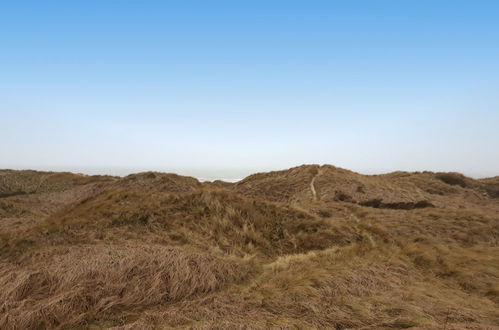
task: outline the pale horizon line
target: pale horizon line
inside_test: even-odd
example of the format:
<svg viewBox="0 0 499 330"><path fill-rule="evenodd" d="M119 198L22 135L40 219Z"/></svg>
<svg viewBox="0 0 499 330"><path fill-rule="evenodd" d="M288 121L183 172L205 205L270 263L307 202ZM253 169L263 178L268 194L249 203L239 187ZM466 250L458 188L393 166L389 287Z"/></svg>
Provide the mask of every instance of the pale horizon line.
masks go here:
<svg viewBox="0 0 499 330"><path fill-rule="evenodd" d="M431 172L435 173L442 172L448 172L459 173L474 179L483 179L497 177L499 173L490 175L479 175L467 173L463 171L435 169L423 169L409 170L405 169L369 170L361 170L335 165L331 163L304 163L292 166L272 167L212 167L208 166L204 167L177 167L155 166L148 167L142 166L133 167L117 166L90 166L86 167L72 166L55 166L51 167L45 166L0 166L0 170L12 170L21 171L26 170L46 172L68 172L76 174L91 175L105 175L121 177L144 172L154 172L174 174L193 177L203 182L219 180L229 182L236 182L242 180L248 176L259 173L287 170L293 168L306 165L317 165L321 166L328 165L355 172L362 175L382 175L397 172L406 172L410 173L427 172Z"/></svg>

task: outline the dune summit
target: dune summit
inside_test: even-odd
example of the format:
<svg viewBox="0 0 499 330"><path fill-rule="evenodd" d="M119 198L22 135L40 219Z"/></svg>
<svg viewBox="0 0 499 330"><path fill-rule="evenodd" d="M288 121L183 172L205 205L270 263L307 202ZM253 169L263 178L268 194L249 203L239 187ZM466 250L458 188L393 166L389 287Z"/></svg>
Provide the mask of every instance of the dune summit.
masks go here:
<svg viewBox="0 0 499 330"><path fill-rule="evenodd" d="M499 329L499 177L476 180L457 173L397 172L381 175L365 175L328 165L304 165L286 170L253 174L238 182L200 182L194 178L155 172L138 173L124 177L83 175L70 173L0 170L0 329L149 329L184 328L195 329L228 328L431 329Z"/></svg>

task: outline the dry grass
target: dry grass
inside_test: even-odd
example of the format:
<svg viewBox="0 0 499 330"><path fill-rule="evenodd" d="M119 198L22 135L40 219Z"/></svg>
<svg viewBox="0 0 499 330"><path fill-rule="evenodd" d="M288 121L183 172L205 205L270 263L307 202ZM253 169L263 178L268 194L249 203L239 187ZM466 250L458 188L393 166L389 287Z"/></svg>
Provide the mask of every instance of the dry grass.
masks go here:
<svg viewBox="0 0 499 330"><path fill-rule="evenodd" d="M303 252L316 249L322 249L335 244L346 244L353 239L354 233L351 228L335 226L325 220L317 218L304 211L297 210L283 205L254 201L220 190L200 190L190 193L177 194L115 189L103 192L95 197L86 199L56 213L29 230L12 236L4 242L3 252L16 254L50 244L89 243L96 240L103 241L119 239L126 231L129 235L138 234L137 239L141 236L153 237L164 244L175 245L188 245L223 255L234 255L242 257L246 255L257 255L264 258L278 255Z"/></svg>
<svg viewBox="0 0 499 330"><path fill-rule="evenodd" d="M364 243L357 243L347 247L326 249L322 251L283 257L263 266L263 271L248 284L235 286L228 290L194 300L178 302L166 308L162 306L146 313L135 323L128 324L132 328L148 325L201 329L218 328L238 328L245 324L260 329L280 327L351 329L369 329L410 328L439 329L447 319L449 329L496 329L499 318L496 303L483 297L479 292L472 294L462 290L463 280L458 276L450 280L439 274L427 271L412 250L399 249L387 245L373 246L368 238ZM459 270L459 259L443 257L449 268ZM474 279L471 275L465 283L482 282L481 278ZM494 274L487 274L492 279L499 274L497 267ZM472 259L479 254L466 255ZM478 274L483 269L477 269Z"/></svg>
<svg viewBox="0 0 499 330"><path fill-rule="evenodd" d="M300 328L365 329L499 329L499 201L493 197L498 178L475 180L455 174L398 172L379 176L366 176L333 167L313 165L251 176L236 184L201 184L194 179L174 175L148 172L121 179L91 179L74 184L72 175L49 174L57 184L48 184L45 193L22 188L27 194L12 194L18 186L3 190L8 197L0 198L0 329L103 329L132 329L183 328L189 329ZM428 201L434 208L390 209L361 205L380 198L382 205ZM316 197L310 192L313 177ZM466 184L454 183L455 177ZM338 198L342 193L350 198Z"/></svg>
<svg viewBox="0 0 499 330"><path fill-rule="evenodd" d="M21 268L9 263L2 264L0 276L0 285L3 289L0 295L0 299L3 303L0 307L4 314L0 321L0 329L23 329L86 326L88 322L95 321L101 314L111 317L124 309L128 311L139 310L151 305L187 299L199 294L205 294L219 289L231 282L244 280L251 272L240 262L225 260L177 249L152 245L148 246L138 245L117 245L87 246L83 245L78 247L56 248L47 253L51 256L40 255L46 266L40 269L38 262Z"/></svg>
<svg viewBox="0 0 499 330"><path fill-rule="evenodd" d="M232 189L238 193L253 198L261 199L266 201L283 202L294 204L310 200L312 194L309 189L310 183L313 177L317 174L319 165L312 165L310 166L300 166L287 170L264 173L259 173L249 176L233 185Z"/></svg>
<svg viewBox="0 0 499 330"><path fill-rule="evenodd" d="M91 176L79 174L75 174L66 172L44 172L28 170L23 171L5 170L0 170L0 197L47 192L61 191L69 189L75 186L99 182L110 182L117 179L110 176Z"/></svg>

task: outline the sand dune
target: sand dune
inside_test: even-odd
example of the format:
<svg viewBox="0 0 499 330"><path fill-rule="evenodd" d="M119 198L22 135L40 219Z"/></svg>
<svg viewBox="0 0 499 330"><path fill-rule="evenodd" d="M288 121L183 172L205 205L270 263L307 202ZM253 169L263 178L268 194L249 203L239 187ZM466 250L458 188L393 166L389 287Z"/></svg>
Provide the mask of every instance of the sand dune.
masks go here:
<svg viewBox="0 0 499 330"><path fill-rule="evenodd" d="M2 170L0 177L0 329L82 329L231 328L432 329L499 329L499 177L476 180L457 173L397 172L381 175L363 175L333 166L304 165L286 170L255 174L237 182L200 182L194 178L155 172L138 173L123 178L110 176L90 176L68 173Z"/></svg>

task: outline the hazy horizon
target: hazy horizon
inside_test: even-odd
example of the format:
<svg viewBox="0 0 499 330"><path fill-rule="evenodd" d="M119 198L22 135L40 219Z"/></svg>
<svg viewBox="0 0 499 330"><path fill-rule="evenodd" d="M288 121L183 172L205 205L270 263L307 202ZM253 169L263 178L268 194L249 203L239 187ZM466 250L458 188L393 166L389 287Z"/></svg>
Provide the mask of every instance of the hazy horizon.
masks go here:
<svg viewBox="0 0 499 330"><path fill-rule="evenodd" d="M0 168L78 171L89 174L93 171L121 171L154 170L228 178L260 171L283 169L303 164L329 164L366 174L375 174L396 171L456 171L472 177L499 176L499 2L428 1L406 2L395 1L315 2L273 1L232 2L90 1L81 2L25 1L0 4Z"/></svg>
<svg viewBox="0 0 499 330"><path fill-rule="evenodd" d="M84 168L76 166L56 167L31 167L27 166L15 167L4 167L0 169L17 170L28 170L78 173L88 175L107 175L123 177L132 174L151 171L156 172L171 173L193 177L201 181L211 181L220 180L230 182L237 182L252 174L266 172L284 170L294 167L304 165L318 165L311 163L304 163L302 164L297 164L286 167L264 168L204 168L200 167L196 168L192 167L178 168L163 166L141 167L90 167ZM378 171L348 168L332 164L317 164L320 165L331 165L349 170L366 175L372 175L385 174L398 171L417 172L431 171L434 172L454 172L443 169L432 170L418 169L397 169L393 170L389 169ZM461 173L469 177L477 179L499 176L499 173L486 176L475 175L472 173Z"/></svg>

